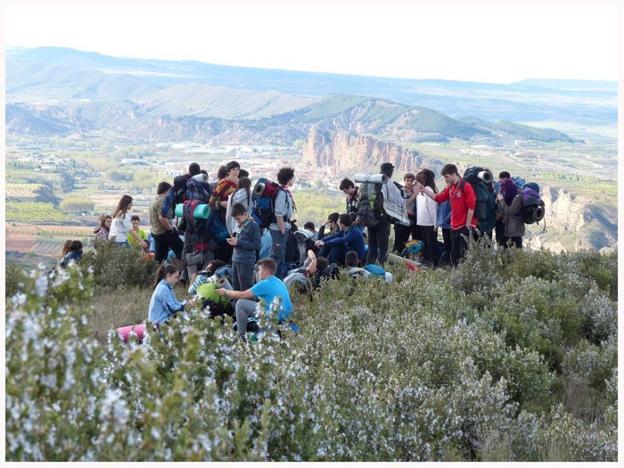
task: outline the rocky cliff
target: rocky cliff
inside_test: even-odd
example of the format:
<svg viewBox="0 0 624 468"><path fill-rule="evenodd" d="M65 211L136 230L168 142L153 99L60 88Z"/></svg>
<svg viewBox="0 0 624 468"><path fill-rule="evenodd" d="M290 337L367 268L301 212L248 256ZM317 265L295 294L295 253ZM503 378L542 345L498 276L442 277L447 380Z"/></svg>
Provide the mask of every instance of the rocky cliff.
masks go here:
<svg viewBox="0 0 624 468"><path fill-rule="evenodd" d="M571 193L561 188L549 187L542 187L542 195L546 208L545 224L546 228L544 232L544 224L530 226L527 231L526 244L531 248L545 248L557 252L585 249L606 250L617 244L617 209L604 204L595 202L589 198Z"/></svg>
<svg viewBox="0 0 624 468"><path fill-rule="evenodd" d="M317 167L327 167L337 174L354 170L377 169L382 162L391 162L395 167L396 172L413 172L424 166L437 170L442 165L441 161L428 158L419 151L408 149L393 143L382 141L374 137L366 135L355 135L346 131L329 131L316 126L309 131L303 154L303 160Z"/></svg>

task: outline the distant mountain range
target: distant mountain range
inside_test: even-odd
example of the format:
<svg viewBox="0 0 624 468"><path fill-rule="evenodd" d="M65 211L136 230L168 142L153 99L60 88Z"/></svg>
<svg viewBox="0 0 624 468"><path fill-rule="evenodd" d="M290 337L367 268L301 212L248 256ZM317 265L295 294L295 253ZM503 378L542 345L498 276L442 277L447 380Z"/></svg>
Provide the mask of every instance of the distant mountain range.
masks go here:
<svg viewBox="0 0 624 468"><path fill-rule="evenodd" d="M544 120L603 125L615 125L617 118L617 82L559 80L528 80L508 85L438 80L412 80L223 66L190 61L170 61L121 58L63 48L45 47L33 49L8 49L6 54L7 72L6 80L7 102L44 102L82 99L101 100L128 100L142 105L159 115L254 119L292 111L334 95L354 95L384 99L405 105L431 108L454 118L470 116L488 121L534 122Z"/></svg>

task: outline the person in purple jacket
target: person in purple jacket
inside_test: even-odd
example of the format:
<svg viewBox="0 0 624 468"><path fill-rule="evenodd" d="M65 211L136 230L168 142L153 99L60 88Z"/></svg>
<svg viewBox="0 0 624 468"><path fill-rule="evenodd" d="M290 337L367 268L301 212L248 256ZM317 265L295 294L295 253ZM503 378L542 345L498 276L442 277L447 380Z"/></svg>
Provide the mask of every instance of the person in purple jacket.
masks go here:
<svg viewBox="0 0 624 468"><path fill-rule="evenodd" d="M340 265L344 265L346 252L353 251L357 252L358 257L362 263L366 257L365 243L362 231L352 226L353 222L352 216L348 214L342 214L339 218L338 223L340 230L338 233L324 238L314 243L320 249L318 256L327 258L330 263L336 263Z"/></svg>

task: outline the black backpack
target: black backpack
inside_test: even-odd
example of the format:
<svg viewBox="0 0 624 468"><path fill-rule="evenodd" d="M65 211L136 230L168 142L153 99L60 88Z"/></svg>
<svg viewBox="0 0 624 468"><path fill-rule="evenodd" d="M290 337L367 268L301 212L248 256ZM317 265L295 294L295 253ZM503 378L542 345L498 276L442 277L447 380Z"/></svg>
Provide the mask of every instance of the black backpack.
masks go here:
<svg viewBox="0 0 624 468"><path fill-rule="evenodd" d="M186 190L187 182L189 179L189 174L177 176L173 180L173 185L168 191L163 204L163 215L169 219L173 219L175 216L175 207L185 201L186 197Z"/></svg>
<svg viewBox="0 0 624 468"><path fill-rule="evenodd" d="M379 223L389 222L389 217L385 212L383 208L383 195L381 191L382 183L365 182L360 187L360 196L357 205L357 216L366 227L376 227Z"/></svg>
<svg viewBox="0 0 624 468"><path fill-rule="evenodd" d="M474 215L477 219L480 232L485 233L491 232L496 227L496 201L492 185L493 177L488 168L476 167L469 167L464 173L463 178L459 188L463 191L463 186L465 182L469 182L474 191L477 200Z"/></svg>

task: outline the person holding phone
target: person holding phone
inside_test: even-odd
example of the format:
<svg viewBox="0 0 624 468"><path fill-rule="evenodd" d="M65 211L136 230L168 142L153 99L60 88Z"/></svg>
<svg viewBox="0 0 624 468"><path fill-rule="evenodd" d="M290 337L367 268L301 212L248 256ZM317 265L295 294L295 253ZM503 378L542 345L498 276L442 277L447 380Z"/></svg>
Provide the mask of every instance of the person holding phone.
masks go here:
<svg viewBox="0 0 624 468"><path fill-rule="evenodd" d="M261 246L261 232L258 225L248 213L244 205L237 202L232 208L231 216L235 219L238 226L238 232L233 232L231 237L227 239L227 243L233 247L232 266L232 285L235 291L244 291L252 287L254 283L254 269L256 261L257 253Z"/></svg>

